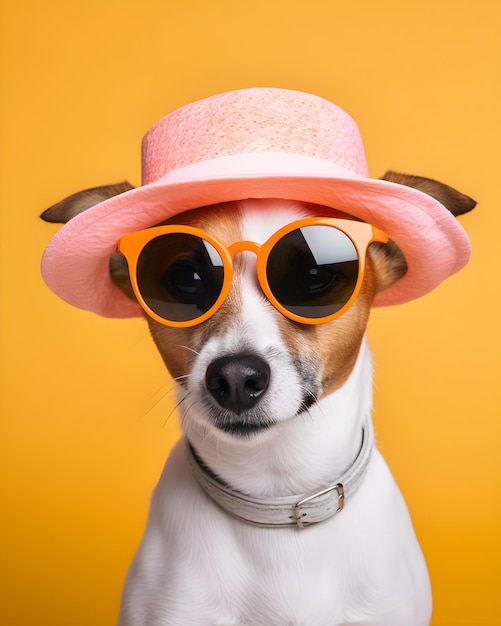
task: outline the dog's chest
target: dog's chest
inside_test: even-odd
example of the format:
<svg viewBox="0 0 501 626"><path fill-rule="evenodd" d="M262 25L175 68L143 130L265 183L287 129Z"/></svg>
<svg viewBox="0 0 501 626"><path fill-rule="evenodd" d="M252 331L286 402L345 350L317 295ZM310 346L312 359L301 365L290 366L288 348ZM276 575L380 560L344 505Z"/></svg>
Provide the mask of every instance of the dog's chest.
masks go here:
<svg viewBox="0 0 501 626"><path fill-rule="evenodd" d="M352 595L348 582L353 579L342 542L333 541L329 526L333 523L326 523L323 527L311 528L305 531L268 529L228 528L229 533L211 534L209 550L206 541L203 562L198 561L199 571L191 573L190 579L199 579L200 588L204 588L205 605L198 608L206 618L211 615L210 625L250 624L254 626L315 625L320 626L344 623L346 616L346 598ZM339 562L345 564L340 569Z"/></svg>

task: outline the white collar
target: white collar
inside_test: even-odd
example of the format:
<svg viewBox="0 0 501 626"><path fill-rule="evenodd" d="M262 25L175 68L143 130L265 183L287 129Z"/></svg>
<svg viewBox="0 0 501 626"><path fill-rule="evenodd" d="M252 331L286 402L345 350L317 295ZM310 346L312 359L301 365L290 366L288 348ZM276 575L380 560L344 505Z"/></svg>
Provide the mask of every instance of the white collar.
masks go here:
<svg viewBox="0 0 501 626"><path fill-rule="evenodd" d="M186 449L193 473L202 488L210 498L231 515L246 522L257 526L274 528L295 527L301 529L328 519L343 509L346 501L356 492L363 480L374 448L374 436L372 422L369 417L363 428L361 449L350 468L328 486L319 487L305 494L273 498L254 498L235 491L224 485L204 468L188 443Z"/></svg>

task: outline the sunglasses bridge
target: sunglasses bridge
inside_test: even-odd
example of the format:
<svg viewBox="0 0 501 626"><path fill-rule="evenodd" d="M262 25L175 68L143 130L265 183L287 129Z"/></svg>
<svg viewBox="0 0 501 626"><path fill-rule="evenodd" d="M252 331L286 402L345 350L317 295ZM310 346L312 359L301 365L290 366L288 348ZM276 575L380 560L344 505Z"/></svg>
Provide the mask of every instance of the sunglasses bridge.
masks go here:
<svg viewBox="0 0 501 626"><path fill-rule="evenodd" d="M241 240L233 243L227 246L224 246L228 252L230 257L233 259L236 254L240 252L252 252L258 257L262 251L263 245L256 242L251 241L247 240Z"/></svg>

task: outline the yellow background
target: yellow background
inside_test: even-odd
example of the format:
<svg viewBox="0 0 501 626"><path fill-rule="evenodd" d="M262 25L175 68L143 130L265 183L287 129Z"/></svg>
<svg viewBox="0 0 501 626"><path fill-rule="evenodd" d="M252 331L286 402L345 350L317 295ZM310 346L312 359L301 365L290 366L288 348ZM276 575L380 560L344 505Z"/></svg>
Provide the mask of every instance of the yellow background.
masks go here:
<svg viewBox="0 0 501 626"><path fill-rule="evenodd" d="M357 120L363 135L371 174L376 177L390 167L443 180L478 199L479 207L461 220L471 237L475 253L468 267L421 301L375 312L369 328L376 366L375 422L380 446L405 494L432 577L435 608L433 626L493 626L501 623L500 584L501 487L500 266L500 2L451 0L218 0L3 0L1 4L1 306L1 597L0 622L8 626L104 626L115 622L123 578L143 530L150 493L178 431L173 409L172 385L149 339L144 321L105 320L60 302L42 283L38 267L42 250L57 227L37 220L38 213L64 196L89 186L127 179L140 183L140 138L152 123L178 106L221 91L252 86L276 86L315 92L341 105Z"/></svg>

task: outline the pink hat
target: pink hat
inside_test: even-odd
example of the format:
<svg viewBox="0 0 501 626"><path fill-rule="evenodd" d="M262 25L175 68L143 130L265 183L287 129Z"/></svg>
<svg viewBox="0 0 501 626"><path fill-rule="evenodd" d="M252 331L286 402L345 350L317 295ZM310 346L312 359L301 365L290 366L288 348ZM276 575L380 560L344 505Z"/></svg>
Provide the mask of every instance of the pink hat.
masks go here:
<svg viewBox="0 0 501 626"><path fill-rule="evenodd" d="M131 301L111 282L108 264L120 236L155 225L186 210L221 202L251 198L282 198L320 204L350 214L385 231L403 252L409 269L404 277L378 295L374 303L378 306L402 303L426 294L467 263L470 255L469 240L461 225L441 203L425 193L403 185L368 177L365 155L357 126L347 114L335 105L314 95L281 89L257 88L225 93L193 103L171 113L151 128L144 138L142 146L143 181L142 186L95 205L72 219L60 229L48 244L42 260L42 274L48 286L69 304L109 317L130 317L142 314L140 307Z"/></svg>

